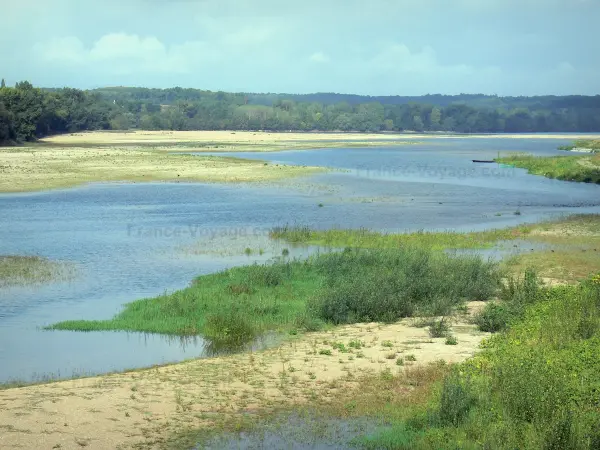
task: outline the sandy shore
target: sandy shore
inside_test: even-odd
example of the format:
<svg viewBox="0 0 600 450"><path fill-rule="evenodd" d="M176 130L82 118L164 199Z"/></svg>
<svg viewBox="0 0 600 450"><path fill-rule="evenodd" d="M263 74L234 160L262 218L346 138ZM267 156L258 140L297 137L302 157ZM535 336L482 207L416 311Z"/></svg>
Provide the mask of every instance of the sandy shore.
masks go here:
<svg viewBox="0 0 600 450"><path fill-rule="evenodd" d="M319 172L325 169L313 167L304 167L267 164L260 161L218 157L172 154L156 151L111 148L45 147L34 147L0 148L0 192L21 192L70 187L92 182L114 182L118 181L135 182L169 181L236 182L250 182L279 180Z"/></svg>
<svg viewBox="0 0 600 450"><path fill-rule="evenodd" d="M253 151L260 151L261 147L265 150L274 150L288 148L315 148L331 146L356 145L395 145L408 144L420 139L454 139L458 138L489 139L563 139L570 140L590 138L590 135L561 133L545 134L516 134L470 135L448 134L396 133L377 134L373 133L307 133L287 132L215 131L137 131L126 132L89 132L59 135L43 139L39 142L55 145L133 145L190 144L195 144L201 151L204 146L214 151L215 147L221 150L235 149L239 151L249 147Z"/></svg>
<svg viewBox="0 0 600 450"><path fill-rule="evenodd" d="M332 331L302 335L271 350L217 358L195 360L173 365L121 374L103 376L0 391L0 448L51 448L72 449L155 448L186 428L214 427L216 423L245 414L308 403L317 396L321 400L334 399L337 393L360 387L360 378L386 370L397 373L408 367L436 361L459 362L473 355L486 334L479 332L463 318L455 321L451 330L458 340L458 345L446 345L443 338L431 339L426 328L415 328L411 319L389 325L367 324L339 327ZM363 343L361 348L350 348L350 341ZM469 304L471 312L481 307L481 303ZM340 351L336 344L342 343L350 351ZM396 364L399 357L404 359L404 366ZM409 355L415 355L416 361L411 363Z"/></svg>

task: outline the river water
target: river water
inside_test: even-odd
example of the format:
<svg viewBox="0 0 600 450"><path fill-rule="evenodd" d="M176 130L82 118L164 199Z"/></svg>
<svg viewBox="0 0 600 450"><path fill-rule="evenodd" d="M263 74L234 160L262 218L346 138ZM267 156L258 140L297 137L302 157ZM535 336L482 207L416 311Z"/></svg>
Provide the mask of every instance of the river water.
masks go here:
<svg viewBox="0 0 600 450"><path fill-rule="evenodd" d="M554 149L570 142L551 139L427 139L418 144L381 148L348 148L270 153L242 153L234 155L288 164L326 166L341 170L302 178L262 184L151 183L147 184L111 183L38 193L0 195L0 254L38 255L69 263L74 269L74 278L40 286L0 288L0 381L69 377L78 374L86 375L171 362L206 355L203 339L184 340L137 333L107 332L85 333L41 330L44 326L66 319L106 319L117 313L126 302L183 288L196 276L255 261L263 262L279 255L286 245L269 241L267 232L276 225L299 224L319 228L339 227L394 231L425 229L478 230L540 220L562 214L600 212L600 186L552 180L527 174L524 170L490 164L475 164L472 159L494 159L499 152L526 151L541 155L565 154ZM317 249L292 249L292 256L302 257ZM253 250L249 257L243 252L246 248Z"/></svg>

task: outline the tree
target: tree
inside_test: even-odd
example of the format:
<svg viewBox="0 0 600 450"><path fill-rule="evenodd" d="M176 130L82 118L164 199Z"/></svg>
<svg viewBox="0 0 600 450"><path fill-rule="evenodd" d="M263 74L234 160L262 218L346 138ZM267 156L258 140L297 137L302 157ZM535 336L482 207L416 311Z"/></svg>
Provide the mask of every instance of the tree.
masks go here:
<svg viewBox="0 0 600 450"><path fill-rule="evenodd" d="M423 131L424 127L424 124L422 119L421 116L417 115L416 114L413 118L413 127L415 131Z"/></svg>
<svg viewBox="0 0 600 450"><path fill-rule="evenodd" d="M0 84L0 88L5 88L6 86L6 84L4 78L2 78Z"/></svg>
<svg viewBox="0 0 600 450"><path fill-rule="evenodd" d="M430 117L431 130L436 131L440 130L442 113L440 108L436 106L431 110Z"/></svg>

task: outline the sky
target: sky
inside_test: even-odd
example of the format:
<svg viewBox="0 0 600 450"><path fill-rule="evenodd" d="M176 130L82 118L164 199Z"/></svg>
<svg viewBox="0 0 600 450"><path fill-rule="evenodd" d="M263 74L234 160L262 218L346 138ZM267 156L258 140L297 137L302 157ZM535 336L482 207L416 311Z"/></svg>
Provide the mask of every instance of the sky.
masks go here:
<svg viewBox="0 0 600 450"><path fill-rule="evenodd" d="M171 0L18 0L0 0L0 74L9 85L25 79L37 86L91 88L106 86L180 87L241 92L303 93L331 92L373 95L406 95L476 93L504 95L600 94L600 41L597 25L600 14L600 0Z"/></svg>

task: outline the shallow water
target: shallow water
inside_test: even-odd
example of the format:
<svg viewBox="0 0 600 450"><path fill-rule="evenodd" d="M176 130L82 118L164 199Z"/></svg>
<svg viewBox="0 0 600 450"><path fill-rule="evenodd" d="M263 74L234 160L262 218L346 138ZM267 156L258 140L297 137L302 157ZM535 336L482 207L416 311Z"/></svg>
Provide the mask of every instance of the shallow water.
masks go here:
<svg viewBox="0 0 600 450"><path fill-rule="evenodd" d="M600 212L600 186L551 180L526 174L523 170L470 162L474 158L491 159L500 151L527 151L539 154L564 154L553 149L569 141L517 139L455 139L426 141L422 144L387 148L328 149L274 153L240 153L241 157L271 160L275 163L320 165L349 170L260 185L238 185L165 183L143 184L112 183L40 193L0 195L0 254L38 255L75 264L76 279L35 287L0 289L0 380L39 378L42 374L65 377L77 373L92 374L175 361L203 355L205 342L200 339L188 342L134 333L80 333L44 331L39 328L64 319L105 319L119 311L123 303L186 287L195 276L254 261L265 261L280 254L285 245L270 242L266 236L273 225L302 224L317 228L342 227L366 227L377 230L451 229L472 230L513 225L573 212ZM317 249L292 249L292 256L305 256ZM253 250L251 257L244 254L246 246Z"/></svg>
<svg viewBox="0 0 600 450"><path fill-rule="evenodd" d="M377 424L374 420L360 419L341 419L322 417L312 414L303 414L277 417L273 423L260 424L253 432L225 433L197 446L196 449L221 449L226 450L277 449L312 450L325 450L348 449L357 448L353 443L354 439L373 432L377 429Z"/></svg>

